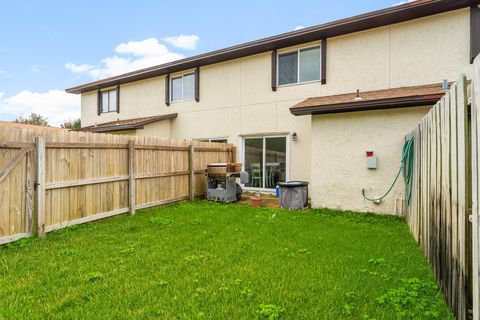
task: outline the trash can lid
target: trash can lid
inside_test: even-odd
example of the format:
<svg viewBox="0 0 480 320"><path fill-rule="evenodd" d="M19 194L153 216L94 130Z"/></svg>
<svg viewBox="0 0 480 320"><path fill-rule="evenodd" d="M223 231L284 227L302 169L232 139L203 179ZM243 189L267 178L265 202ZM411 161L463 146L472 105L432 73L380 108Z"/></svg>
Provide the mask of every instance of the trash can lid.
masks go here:
<svg viewBox="0 0 480 320"><path fill-rule="evenodd" d="M308 184L308 182L304 181L288 181L286 182L280 182L277 184L281 187L292 187L307 186Z"/></svg>

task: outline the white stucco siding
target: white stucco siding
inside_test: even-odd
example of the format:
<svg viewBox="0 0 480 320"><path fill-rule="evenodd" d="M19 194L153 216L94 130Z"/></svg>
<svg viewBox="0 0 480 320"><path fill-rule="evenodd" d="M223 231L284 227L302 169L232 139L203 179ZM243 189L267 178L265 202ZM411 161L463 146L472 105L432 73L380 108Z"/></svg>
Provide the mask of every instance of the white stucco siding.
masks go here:
<svg viewBox="0 0 480 320"><path fill-rule="evenodd" d="M81 123L83 127L94 125L96 123L100 123L107 122L109 121L103 121L102 117L97 116L97 92L90 92L81 94Z"/></svg>
<svg viewBox="0 0 480 320"><path fill-rule="evenodd" d="M390 63L389 50L390 34L389 27L384 27L369 31L361 32L334 38L327 40L327 83L324 87L324 95L331 95L352 92L358 89L363 91L381 89L390 87L389 74Z"/></svg>
<svg viewBox="0 0 480 320"><path fill-rule="evenodd" d="M164 102L164 77L157 77L149 79L125 84L120 87L120 113L115 112L101 113L99 117L97 114L97 91L82 94L81 105L81 114L82 126L89 126L98 123L103 123L113 121L151 116L169 113Z"/></svg>
<svg viewBox="0 0 480 320"><path fill-rule="evenodd" d="M170 133L171 125L171 121L174 121L172 120L163 120L158 122L157 122L146 125L145 125L143 129L140 129L136 130L136 135L143 136L156 137L171 138L171 131Z"/></svg>
<svg viewBox="0 0 480 320"><path fill-rule="evenodd" d="M391 35L390 46L391 50L390 61L390 87L396 87L434 83L439 83L444 79L451 81L456 81L460 73L465 73L470 79L473 75L473 69L469 63L470 47L470 8L460 10L416 20L412 23L403 23L391 26Z"/></svg>
<svg viewBox="0 0 480 320"><path fill-rule="evenodd" d="M173 102L169 108L165 104L165 77L161 76L122 85L120 92L120 113L108 113L97 115L96 91L82 94L82 124L86 126L110 121L176 112L183 113L241 107L252 108L258 106L258 110L269 110L268 105L283 106L288 107L308 97L338 94L352 92L358 89L362 91L436 83L440 83L444 79L455 80L461 72L471 77L473 70L469 62L469 8L396 24L328 39L327 56L327 82L324 86L319 82L279 87L275 93L271 89L271 53L269 52L202 67L200 71L200 102L191 101ZM321 44L317 41L279 50L281 52ZM244 116L240 127L249 128L250 124L243 122L252 120ZM295 117L291 116L287 121L295 124Z"/></svg>
<svg viewBox="0 0 480 320"><path fill-rule="evenodd" d="M162 114L162 109L165 105L162 99L164 96L163 87L164 83L164 79L160 77L156 77L148 80L145 80L120 86L120 112L123 118L133 118L138 117L139 112L146 116Z"/></svg>
<svg viewBox="0 0 480 320"><path fill-rule="evenodd" d="M374 197L382 195L389 187L399 169L404 138L427 112L430 107L414 107L391 110L368 111L327 115L312 116L312 156L310 193L313 207L323 207L364 212L395 213L396 200L404 196L404 181L400 178L392 192L378 205L364 199L361 193L362 188L366 190L367 195ZM373 151L378 160L378 169L367 169L366 151Z"/></svg>
<svg viewBox="0 0 480 320"><path fill-rule="evenodd" d="M411 21L328 39L327 54L327 83L322 90L324 95L331 95L352 92L358 89L362 91L437 83L445 79L455 81L460 73L466 73L470 78L473 73L469 60L470 41L469 22L469 9L463 9Z"/></svg>
<svg viewBox="0 0 480 320"><path fill-rule="evenodd" d="M276 91L271 91L271 51L200 68L200 101L173 102L167 107L165 103L165 75L122 85L120 91L120 113L106 113L98 116L96 92L82 94L82 125L86 126L104 122L172 113L178 113L178 118L169 121L169 126L159 124L147 126L145 130L137 130L137 134L161 136L184 139L192 139L226 137L230 143L238 144L240 136L262 133L297 133L298 140L290 142L290 179L311 181L315 186L318 173L310 175L311 168L323 167L323 163L318 161L318 142L323 140L323 148L332 153L336 152L338 139L324 139L334 137L334 133L344 134L349 140L352 128L337 120L344 118L346 122L365 116L361 113L341 114L322 118L335 120L344 129L338 133L336 127L325 123L321 128L330 128L331 132L324 132L315 125L321 117L314 117L313 124L310 116L293 116L288 108L307 98L353 92L358 89L362 91L438 83L445 79L454 81L462 71L471 77L473 70L469 62L469 8L327 39L327 83L316 82L278 87ZM321 198L317 193L315 203L332 205L344 202L347 208L389 211L390 207L386 204L376 207L366 207L363 203L335 198L335 193L341 193L341 185L331 180L328 185L334 190L332 196ZM387 142L391 139L398 142L409 129L406 118L411 119L420 111L415 111L411 117L400 113L400 119L388 118L388 122L399 122L403 130L388 132L381 140ZM282 49L278 52L319 45L319 41ZM355 167L360 164L347 157L342 165ZM359 129L361 141L373 140ZM375 172L367 171L367 175L384 171L385 167L381 167ZM363 148L359 154L364 169ZM384 166L384 159L380 157L379 165Z"/></svg>

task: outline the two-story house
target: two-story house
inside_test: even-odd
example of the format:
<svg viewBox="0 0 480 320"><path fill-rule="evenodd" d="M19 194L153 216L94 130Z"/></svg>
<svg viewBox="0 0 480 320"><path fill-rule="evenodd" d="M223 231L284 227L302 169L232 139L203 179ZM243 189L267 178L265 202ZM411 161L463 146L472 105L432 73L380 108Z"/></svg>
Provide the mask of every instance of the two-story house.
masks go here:
<svg viewBox="0 0 480 320"><path fill-rule="evenodd" d="M381 193L388 186L398 169L404 137L443 93L441 82L445 79L455 81L460 73L473 74L472 59L479 51L480 15L476 0L419 0L356 16L266 38L81 85L65 90L70 93L81 94L81 120L85 130L91 131L229 142L238 146L238 159L250 174L250 181L245 187L255 190L272 190L280 180L309 180L312 205L364 211L393 212L403 192L400 184L383 203L376 205L364 200L361 194L363 187L373 195ZM373 151L378 157L378 169L366 169L365 151Z"/></svg>

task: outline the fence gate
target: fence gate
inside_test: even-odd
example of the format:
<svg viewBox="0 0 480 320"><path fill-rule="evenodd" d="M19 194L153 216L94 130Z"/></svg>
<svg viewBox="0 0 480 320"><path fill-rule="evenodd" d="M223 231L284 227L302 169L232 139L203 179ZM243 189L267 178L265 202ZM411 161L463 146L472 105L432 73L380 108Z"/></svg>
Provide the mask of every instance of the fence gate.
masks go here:
<svg viewBox="0 0 480 320"><path fill-rule="evenodd" d="M8 142L4 141L14 141L17 139L8 136L8 132L4 132L0 137L0 157L0 245L14 241L20 238L31 236L32 232L32 226L34 190L34 143Z"/></svg>

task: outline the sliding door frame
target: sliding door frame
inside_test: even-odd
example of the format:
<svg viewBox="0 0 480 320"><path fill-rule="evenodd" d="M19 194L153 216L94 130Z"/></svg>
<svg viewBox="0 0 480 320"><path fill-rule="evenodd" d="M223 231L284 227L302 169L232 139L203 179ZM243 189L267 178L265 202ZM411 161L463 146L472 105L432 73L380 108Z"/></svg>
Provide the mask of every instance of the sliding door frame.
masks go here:
<svg viewBox="0 0 480 320"><path fill-rule="evenodd" d="M276 192L274 188L265 188L266 176L265 170L266 168L266 138L286 138L286 144L285 173L286 181L290 181L290 154L291 156L290 147L291 135L289 132L288 134L256 135L240 136L239 139L240 152L239 153L239 159L242 164L242 170L245 171L245 139L262 139L262 188L254 187L247 187L244 185L241 186L246 190L249 191L272 192Z"/></svg>

